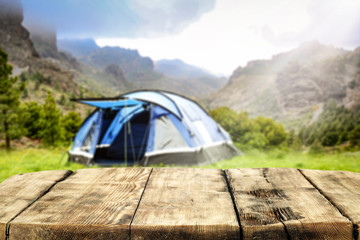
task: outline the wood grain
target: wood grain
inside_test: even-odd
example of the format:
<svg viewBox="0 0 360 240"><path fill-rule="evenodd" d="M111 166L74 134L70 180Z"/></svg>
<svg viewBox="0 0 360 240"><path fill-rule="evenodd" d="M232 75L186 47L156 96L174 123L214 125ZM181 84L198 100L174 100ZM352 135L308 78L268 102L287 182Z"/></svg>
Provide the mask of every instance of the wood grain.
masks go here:
<svg viewBox="0 0 360 240"><path fill-rule="evenodd" d="M359 240L360 214L360 173L337 171L330 171L308 170L300 170L322 193L346 216L353 222L354 226L354 238Z"/></svg>
<svg viewBox="0 0 360 240"><path fill-rule="evenodd" d="M131 239L240 239L240 231L233 203L222 171L213 169L192 169L154 168L136 214L131 227Z"/></svg>
<svg viewBox="0 0 360 240"><path fill-rule="evenodd" d="M360 174L349 172L285 169L236 169L224 171L212 169L158 168L112 168L110 169L89 169L79 170L70 176L71 171L56 171L42 172L13 176L0 184L0 239L63 239L128 239L129 235L133 239L237 239L241 238L239 224L234 207L239 213L242 234L244 239L354 239L359 240L360 208ZM235 200L236 207L232 200L230 191ZM227 184L226 176L229 180L230 190Z"/></svg>
<svg viewBox="0 0 360 240"><path fill-rule="evenodd" d="M36 202L13 221L10 226L10 239L107 239L127 239L129 235L129 226L152 168L112 168L110 169L89 169L79 170L64 181L59 183L47 194Z"/></svg>
<svg viewBox="0 0 360 240"><path fill-rule="evenodd" d="M71 171L59 170L57 171L47 171L23 174L13 176L7 179L0 184L0 238L1 240L6 238L6 227L7 223L15 217L22 211L27 207L50 188L58 181L64 178L71 173Z"/></svg>
<svg viewBox="0 0 360 240"><path fill-rule="evenodd" d="M303 176L297 169L233 169L231 170L226 170L235 199L239 214L244 239L352 239L352 224L315 189Z"/></svg>

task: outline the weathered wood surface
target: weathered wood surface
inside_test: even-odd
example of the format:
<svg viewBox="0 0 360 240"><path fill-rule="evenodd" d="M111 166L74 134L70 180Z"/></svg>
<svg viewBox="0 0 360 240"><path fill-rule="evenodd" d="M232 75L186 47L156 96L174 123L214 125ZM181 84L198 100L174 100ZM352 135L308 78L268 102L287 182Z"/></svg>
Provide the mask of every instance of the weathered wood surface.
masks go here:
<svg viewBox="0 0 360 240"><path fill-rule="evenodd" d="M325 197L318 192L303 176L297 169L235 169L226 171L228 176L238 210L244 240L245 239L346 239L352 240L352 223L340 214L340 212L327 201Z"/></svg>
<svg viewBox="0 0 360 240"><path fill-rule="evenodd" d="M0 184L0 240L5 239L6 237L6 228L7 224L31 204L38 198L45 193L57 182L63 179L72 172L71 171L61 170L56 171L46 171L34 173L30 173L12 176Z"/></svg>
<svg viewBox="0 0 360 240"><path fill-rule="evenodd" d="M308 170L300 170L305 176L322 194L328 198L330 202L334 204L339 210L342 214L350 219L354 225L354 238L359 240L360 214L360 174L351 172L337 171L330 171Z"/></svg>
<svg viewBox="0 0 360 240"><path fill-rule="evenodd" d="M234 169L225 171L213 169L145 168L112 168L110 169L88 169L80 170L70 175L71 171L59 171L43 172L14 176L0 184L0 239L157 239L350 239L357 238L360 219L360 174L347 172L283 169Z"/></svg>
<svg viewBox="0 0 360 240"><path fill-rule="evenodd" d="M79 170L65 180L59 183L48 193L27 209L13 221L10 226L9 239L89 239L127 239L129 232L129 225L136 209L152 168L113 168L111 169L95 169Z"/></svg>
<svg viewBox="0 0 360 240"><path fill-rule="evenodd" d="M145 239L240 239L240 230L230 193L229 193L223 171L218 170L157 168L153 170L147 186L131 227L131 235L132 239L140 240Z"/></svg>

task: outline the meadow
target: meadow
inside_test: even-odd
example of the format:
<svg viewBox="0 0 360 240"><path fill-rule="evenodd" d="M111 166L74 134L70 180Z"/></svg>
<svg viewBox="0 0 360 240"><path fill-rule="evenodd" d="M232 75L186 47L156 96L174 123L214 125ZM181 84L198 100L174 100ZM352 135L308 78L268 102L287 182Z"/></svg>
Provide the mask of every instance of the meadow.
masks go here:
<svg viewBox="0 0 360 240"><path fill-rule="evenodd" d="M201 168L217 168L221 169L242 168L295 168L308 169L331 170L343 170L347 171L360 172L360 152L340 152L336 153L332 152L325 152L316 154L312 154L301 152L279 150L275 149L270 151L250 150L245 151L244 155L235 157L231 159L217 162L212 164L201 166ZM86 168L83 165L67 161L67 156L66 149L52 148L29 148L25 149L19 149L8 152L4 150L0 150L0 182L13 175L24 173L49 170L68 169L74 171L81 168ZM95 165L94 167L99 167Z"/></svg>

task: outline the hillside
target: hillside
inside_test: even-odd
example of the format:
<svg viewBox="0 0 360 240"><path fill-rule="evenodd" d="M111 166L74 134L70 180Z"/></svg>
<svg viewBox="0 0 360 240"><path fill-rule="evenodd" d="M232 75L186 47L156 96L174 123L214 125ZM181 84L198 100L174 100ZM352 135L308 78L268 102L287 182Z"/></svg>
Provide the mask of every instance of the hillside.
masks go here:
<svg viewBox="0 0 360 240"><path fill-rule="evenodd" d="M13 67L13 74L19 77L20 81L25 82L26 88L23 92L21 98L22 102L34 101L40 104L44 102L48 92L51 92L59 106L65 113L75 109L84 116L88 113L88 107L84 106L76 106L74 103L70 102L70 98L76 97L83 95L94 96L93 92L87 90L75 81L78 64L76 60L63 53L58 52L56 46L51 42L55 39L50 31L45 38L38 38L35 44L31 38L31 33L22 25L23 19L23 11L21 1L11 1L11 6L8 1L0 1L0 48L8 54L9 62ZM32 37L37 38L35 33Z"/></svg>
<svg viewBox="0 0 360 240"><path fill-rule="evenodd" d="M155 62L150 58L141 56L137 50L121 48L122 47L99 47L92 39L69 39L65 40L58 40L58 45L60 50L65 51L76 57L80 63L87 66L87 69L91 68L97 71L104 71L108 68L118 66L121 70L125 79L130 83L120 89L120 93L128 90L139 89L159 89L172 91L193 97L197 97L211 94L222 87L226 83L226 79L213 77L209 74L205 75L202 74L195 77L191 76L182 77L170 74L163 68L164 71L157 71ZM179 70L184 72L184 74L188 74L184 68ZM91 75L96 80L97 76ZM103 79L104 83L109 81Z"/></svg>
<svg viewBox="0 0 360 240"><path fill-rule="evenodd" d="M175 78L202 78L200 77L216 78L216 76L211 74L211 73L198 67L188 64L179 59L170 60L164 59L155 62L155 71L156 71Z"/></svg>
<svg viewBox="0 0 360 240"><path fill-rule="evenodd" d="M75 41L72 39L57 39L57 44L58 48L71 53L74 57L79 58L87 55L96 50L100 48L93 39L78 39Z"/></svg>
<svg viewBox="0 0 360 240"><path fill-rule="evenodd" d="M148 57L142 57L137 50L126 49L118 47L105 47L101 48L91 39L67 39L57 40L56 31L41 25L30 25L27 30L22 24L23 18L22 5L20 1L7 1L1 1L0 18L2 22L0 29L0 45L9 55L10 62L14 67L14 72L17 76L24 72L23 80L34 79L33 76L40 76L40 80L47 79L41 83L47 85L45 92L49 90L59 91L59 95L74 96L115 96L127 91L151 88L168 90L188 95L193 97L206 95L219 89L220 85L215 79L201 77L197 79L189 78L185 79L175 78L155 71L153 61ZM30 90L30 94L44 95Z"/></svg>
<svg viewBox="0 0 360 240"><path fill-rule="evenodd" d="M20 1L16 0L17 1L12 1L12 5L8 5L6 1L0 1L0 47L9 55L9 61L14 67L14 74L19 75L23 72L25 73L34 74L40 71L49 86L75 95L80 93L80 88L73 80L73 74L60 65L52 61L42 58L38 51L35 48L33 43L30 38L30 34L28 30L22 26L23 16L23 9Z"/></svg>
<svg viewBox="0 0 360 240"><path fill-rule="evenodd" d="M213 93L217 90L226 85L227 79L223 77L219 77L212 74L208 71L198 67L186 63L179 59L169 60L163 59L165 60L160 60L155 62L155 71L159 72L167 76L172 78L181 80L190 84L198 85L197 88L201 87L205 92L199 95L209 94L208 95Z"/></svg>
<svg viewBox="0 0 360 240"><path fill-rule="evenodd" d="M261 60L249 62L247 66L236 69L230 79L228 84L222 89L211 99L207 101L208 105L212 108L220 106L228 106L237 111L247 110L251 116L255 116L264 115L278 120L289 128L293 127L298 128L301 124L308 123L321 113L323 104L330 99L335 99L338 104L353 107L360 102L360 48L353 51L349 52L329 46L323 45L317 42L308 42L299 46L298 48L291 51L273 56L271 60Z"/></svg>

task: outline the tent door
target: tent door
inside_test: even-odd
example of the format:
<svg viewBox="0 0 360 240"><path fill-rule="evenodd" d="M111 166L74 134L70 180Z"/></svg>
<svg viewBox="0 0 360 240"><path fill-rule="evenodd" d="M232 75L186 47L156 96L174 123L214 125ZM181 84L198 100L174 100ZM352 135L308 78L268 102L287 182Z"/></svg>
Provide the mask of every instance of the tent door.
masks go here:
<svg viewBox="0 0 360 240"><path fill-rule="evenodd" d="M140 161L143 157L145 153L149 129L150 112L146 110L134 115L130 120L123 124L121 129L110 146L102 147L98 147L96 151L94 161L100 164L121 164L126 163L131 165L136 163Z"/></svg>

